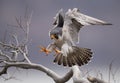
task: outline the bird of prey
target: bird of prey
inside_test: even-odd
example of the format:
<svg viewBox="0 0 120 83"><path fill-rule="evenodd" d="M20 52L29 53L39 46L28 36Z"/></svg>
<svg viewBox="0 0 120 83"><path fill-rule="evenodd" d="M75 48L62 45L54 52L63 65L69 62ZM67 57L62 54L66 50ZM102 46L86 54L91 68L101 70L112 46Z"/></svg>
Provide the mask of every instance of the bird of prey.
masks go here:
<svg viewBox="0 0 120 83"><path fill-rule="evenodd" d="M46 52L44 53L48 54L53 51L55 51L56 52L54 62L58 64L59 65L68 66L70 67L74 65L78 65L81 66L88 63L90 60L92 56L92 54L91 49L86 48L82 48L75 45L78 43L79 43L79 32L82 27L89 25L111 25L111 24L101 20L85 15L81 13L80 12L77 8L73 8L75 9L70 9L64 14L62 9L60 10L59 11L54 18L55 20L53 24L55 26L50 30L49 34L50 38L54 40L51 44L49 44L47 48L43 47L41 47L41 51Z"/></svg>

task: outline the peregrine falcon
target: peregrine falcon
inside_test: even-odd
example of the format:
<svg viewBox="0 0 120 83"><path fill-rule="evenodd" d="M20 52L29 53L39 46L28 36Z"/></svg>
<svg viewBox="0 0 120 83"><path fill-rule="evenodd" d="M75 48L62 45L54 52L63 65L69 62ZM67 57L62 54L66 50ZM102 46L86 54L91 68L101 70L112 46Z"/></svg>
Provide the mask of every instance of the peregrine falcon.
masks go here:
<svg viewBox="0 0 120 83"><path fill-rule="evenodd" d="M73 8L75 9L70 9L64 14L62 9L60 10L59 11L54 18L55 20L53 24L55 26L50 30L49 34L50 38L54 40L54 42L50 44L49 44L47 48L43 47L41 47L41 51L46 52L44 53L48 54L53 51L55 51L56 52L54 56L55 57L54 62L55 63L57 63L59 65L68 66L70 67L74 65L78 65L81 66L88 63L89 62L91 58L93 53L92 53L91 49L87 48L82 48L75 45L78 43L79 43L79 33L80 29L84 26L91 25L111 25L111 24L101 20L85 15L81 13L80 12L77 8Z"/></svg>

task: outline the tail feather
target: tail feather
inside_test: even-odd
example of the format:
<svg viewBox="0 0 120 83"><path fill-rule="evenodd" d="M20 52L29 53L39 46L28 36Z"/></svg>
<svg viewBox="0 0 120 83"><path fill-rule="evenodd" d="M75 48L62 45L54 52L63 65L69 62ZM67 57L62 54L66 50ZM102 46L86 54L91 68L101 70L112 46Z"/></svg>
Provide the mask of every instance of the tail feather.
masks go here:
<svg viewBox="0 0 120 83"><path fill-rule="evenodd" d="M58 63L58 65L64 64L62 65L64 66L69 66L70 67L74 65L78 65L81 66L88 63L90 60L92 56L92 54L91 49L85 48L81 48L74 46L72 46L73 51L68 53L66 57L63 53L62 53L55 56L54 62L57 63Z"/></svg>
<svg viewBox="0 0 120 83"><path fill-rule="evenodd" d="M89 51L87 48L80 48L80 53L87 58L88 58L92 57L92 53L90 49Z"/></svg>
<svg viewBox="0 0 120 83"><path fill-rule="evenodd" d="M53 62L55 62L55 63L59 61L60 57L58 53L56 56L55 54L55 58Z"/></svg>
<svg viewBox="0 0 120 83"><path fill-rule="evenodd" d="M77 64L80 66L84 64L81 60L81 58L79 58L79 55L74 56L76 59Z"/></svg>
<svg viewBox="0 0 120 83"><path fill-rule="evenodd" d="M74 62L77 63L80 65L82 64L79 64L79 60L77 58L74 54L73 52L72 58L76 61Z"/></svg>
<svg viewBox="0 0 120 83"><path fill-rule="evenodd" d="M63 66L67 66L67 57L65 56L63 56Z"/></svg>
<svg viewBox="0 0 120 83"><path fill-rule="evenodd" d="M78 48L85 53L90 57L92 57L92 56L93 52L92 54L91 49L85 48Z"/></svg>
<svg viewBox="0 0 120 83"><path fill-rule="evenodd" d="M77 55L78 53L78 58L82 59L81 60L81 64L84 65L87 61L88 56L85 54L87 53L85 53L80 49L77 48L77 47L73 47L75 48L74 51L76 51Z"/></svg>
<svg viewBox="0 0 120 83"><path fill-rule="evenodd" d="M74 57L72 58L75 58L78 65L80 66L84 64L82 61L82 58L78 56L80 55L75 51L73 52L74 56L73 54Z"/></svg>
<svg viewBox="0 0 120 83"><path fill-rule="evenodd" d="M69 67L73 66L72 65L72 62L70 61L72 61L71 58L72 57L67 57L67 62Z"/></svg>
<svg viewBox="0 0 120 83"><path fill-rule="evenodd" d="M71 59L72 65L76 65L76 63L75 59L71 56Z"/></svg>
<svg viewBox="0 0 120 83"><path fill-rule="evenodd" d="M90 59L92 56L89 52L88 53L86 48L80 48L80 52L82 56L81 56L83 59L84 64L87 64L90 60ZM89 51L90 51L90 50L89 49Z"/></svg>
<svg viewBox="0 0 120 83"><path fill-rule="evenodd" d="M80 51L81 56L78 57L81 57L83 62L87 63L88 59L90 58L87 54L82 51Z"/></svg>
<svg viewBox="0 0 120 83"><path fill-rule="evenodd" d="M60 56L58 61L58 65L61 65L62 64L62 60L63 56L61 53L60 55L57 56Z"/></svg>

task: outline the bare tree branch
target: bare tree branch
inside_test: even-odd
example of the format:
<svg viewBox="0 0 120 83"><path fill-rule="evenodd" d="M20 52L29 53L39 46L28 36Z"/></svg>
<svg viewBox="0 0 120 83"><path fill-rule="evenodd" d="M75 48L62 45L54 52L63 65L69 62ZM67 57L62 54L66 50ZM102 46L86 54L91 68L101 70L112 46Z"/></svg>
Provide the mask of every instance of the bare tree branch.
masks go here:
<svg viewBox="0 0 120 83"><path fill-rule="evenodd" d="M71 69L64 77L61 77L53 71L49 69L42 65L38 64L31 63L31 64L23 62L18 62L14 63L12 62L8 62L4 61L4 62L7 66L0 72L0 75L5 74L6 74L8 68L13 67L15 67L25 69L33 69L41 71L45 73L49 76L57 83L64 83L68 81L72 76L73 74Z"/></svg>
<svg viewBox="0 0 120 83"><path fill-rule="evenodd" d="M5 54L0 50L0 56L7 58L4 60L11 61L12 61L11 57L9 57L9 56Z"/></svg>

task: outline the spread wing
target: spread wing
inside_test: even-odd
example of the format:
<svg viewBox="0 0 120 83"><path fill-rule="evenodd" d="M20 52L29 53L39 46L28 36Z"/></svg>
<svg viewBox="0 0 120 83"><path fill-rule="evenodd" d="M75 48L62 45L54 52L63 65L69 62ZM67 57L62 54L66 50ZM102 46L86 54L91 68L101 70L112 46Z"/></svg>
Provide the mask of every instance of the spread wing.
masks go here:
<svg viewBox="0 0 120 83"><path fill-rule="evenodd" d="M54 20L53 25L55 25L57 27L63 27L64 20L64 16L63 9L60 9L56 15L55 16L54 18L53 16Z"/></svg>
<svg viewBox="0 0 120 83"><path fill-rule="evenodd" d="M75 43L79 42L79 36L78 38L79 34L78 34L80 29L82 26L93 25L111 25L111 24L101 20L88 16L81 13L79 11L77 8L72 9L74 10L69 9L68 12L66 12L64 20L63 33L63 38L68 40L69 41L73 42L71 43Z"/></svg>
<svg viewBox="0 0 120 83"><path fill-rule="evenodd" d="M50 37L50 33L55 30L57 29L55 28L60 29L64 28L63 27L64 21L64 16L63 11L64 10L60 9L54 18L54 22L53 23L54 27L49 31L49 35Z"/></svg>

